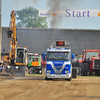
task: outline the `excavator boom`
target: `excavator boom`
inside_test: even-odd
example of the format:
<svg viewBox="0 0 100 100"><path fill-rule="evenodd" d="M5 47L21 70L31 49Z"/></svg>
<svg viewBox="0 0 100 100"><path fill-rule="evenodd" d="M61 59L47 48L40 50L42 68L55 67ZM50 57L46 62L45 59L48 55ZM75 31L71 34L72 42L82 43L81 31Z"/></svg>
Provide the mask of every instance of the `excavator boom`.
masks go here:
<svg viewBox="0 0 100 100"><path fill-rule="evenodd" d="M15 51L17 43L16 30L16 19L15 10L12 10L11 13L11 20L9 25L9 29L7 33L8 34L9 42L9 62L10 64L14 64L15 63L16 53L16 49Z"/></svg>

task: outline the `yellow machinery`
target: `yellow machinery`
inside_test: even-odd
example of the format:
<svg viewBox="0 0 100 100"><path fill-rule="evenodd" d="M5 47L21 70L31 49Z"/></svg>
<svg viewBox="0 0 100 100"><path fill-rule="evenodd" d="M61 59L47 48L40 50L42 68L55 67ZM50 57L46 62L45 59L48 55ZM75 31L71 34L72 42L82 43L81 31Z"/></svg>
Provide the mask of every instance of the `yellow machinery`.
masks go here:
<svg viewBox="0 0 100 100"><path fill-rule="evenodd" d="M16 21L15 10L12 10L11 13L11 20L9 26L8 35L9 41L10 39L9 44L9 56L10 60L9 58L9 63L12 64L13 62L13 65L16 57L16 53L15 52L17 43L16 30L16 22L15 24Z"/></svg>
<svg viewBox="0 0 100 100"><path fill-rule="evenodd" d="M9 66L6 67L6 72L12 72L12 74L16 76L20 76L21 75L22 76L26 74L27 73L28 73L27 65L28 63L28 52L27 47L22 48L24 47L17 47L17 43L16 30L16 19L15 10L12 10L11 13L11 20L9 26L9 28L7 32L7 35L9 39Z"/></svg>

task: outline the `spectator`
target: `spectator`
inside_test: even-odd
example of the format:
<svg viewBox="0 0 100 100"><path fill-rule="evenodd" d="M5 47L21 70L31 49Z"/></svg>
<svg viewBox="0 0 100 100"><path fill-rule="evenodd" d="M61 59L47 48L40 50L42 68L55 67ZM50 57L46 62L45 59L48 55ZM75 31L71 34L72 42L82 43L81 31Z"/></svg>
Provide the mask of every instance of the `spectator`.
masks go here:
<svg viewBox="0 0 100 100"><path fill-rule="evenodd" d="M0 69L1 73L4 68L4 63L5 62L1 61L0 65Z"/></svg>
<svg viewBox="0 0 100 100"><path fill-rule="evenodd" d="M46 67L46 60L45 62L42 58L42 63L41 61L42 67Z"/></svg>

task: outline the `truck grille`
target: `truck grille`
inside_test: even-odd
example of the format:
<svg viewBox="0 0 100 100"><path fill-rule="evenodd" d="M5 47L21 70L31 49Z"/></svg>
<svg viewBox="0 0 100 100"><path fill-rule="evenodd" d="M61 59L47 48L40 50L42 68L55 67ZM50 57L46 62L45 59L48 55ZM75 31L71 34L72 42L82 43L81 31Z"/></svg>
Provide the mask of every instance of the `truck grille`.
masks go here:
<svg viewBox="0 0 100 100"><path fill-rule="evenodd" d="M55 71L55 73L61 73L61 71Z"/></svg>
<svg viewBox="0 0 100 100"><path fill-rule="evenodd" d="M55 73L61 73L62 71L62 67L64 66L56 66L55 64Z"/></svg>
<svg viewBox="0 0 100 100"><path fill-rule="evenodd" d="M55 66L57 71L59 71L62 67L63 66Z"/></svg>
<svg viewBox="0 0 100 100"><path fill-rule="evenodd" d="M94 62L94 69L100 69L100 59L95 59Z"/></svg>

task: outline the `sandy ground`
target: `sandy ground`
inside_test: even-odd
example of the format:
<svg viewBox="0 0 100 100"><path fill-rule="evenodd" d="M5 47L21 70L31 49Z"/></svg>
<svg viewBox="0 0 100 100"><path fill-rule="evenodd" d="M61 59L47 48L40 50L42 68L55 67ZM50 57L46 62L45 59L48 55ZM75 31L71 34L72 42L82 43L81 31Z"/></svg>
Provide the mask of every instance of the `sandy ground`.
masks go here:
<svg viewBox="0 0 100 100"><path fill-rule="evenodd" d="M57 80L47 80L49 81L44 80L44 77L38 76L26 76L24 77L18 77L14 78L8 77L9 78L3 77L1 77L0 80L0 100L100 100L100 78L82 78L78 77L77 79L72 79L71 83L70 81L68 81L59 79Z"/></svg>

